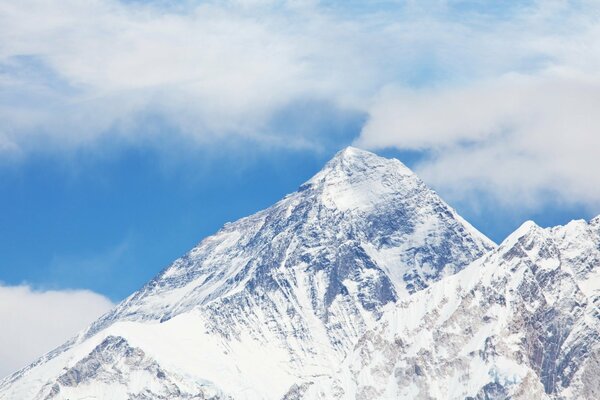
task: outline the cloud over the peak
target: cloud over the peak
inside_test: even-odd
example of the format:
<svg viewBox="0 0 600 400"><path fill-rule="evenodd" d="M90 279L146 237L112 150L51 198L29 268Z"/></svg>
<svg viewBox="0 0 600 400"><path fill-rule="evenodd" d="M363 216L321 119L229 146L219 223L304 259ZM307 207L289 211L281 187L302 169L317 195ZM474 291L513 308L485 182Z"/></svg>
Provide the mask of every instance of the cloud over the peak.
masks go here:
<svg viewBox="0 0 600 400"><path fill-rule="evenodd" d="M557 191L561 200L570 201L570 195L587 204L600 203L592 155L599 121L592 111L596 104L600 65L599 5L591 1L520 1L492 4L476 1L399 2L269 1L182 2L95 0L91 2L26 0L17 2L0 0L0 156L96 145L106 138L136 144L166 137L201 144L241 138L270 146L317 148L334 145L325 128L314 128L328 119L323 113L331 112L341 123L369 120L355 143L371 148L422 149L431 155L418 167L425 179L439 187L451 186L484 191L505 201L536 201L550 190ZM303 104L302 118L287 119L297 104Z"/></svg>
<svg viewBox="0 0 600 400"><path fill-rule="evenodd" d="M8 375L29 364L39 357L63 343L104 313L108 311L113 305L111 301L103 296L87 290L58 290L37 291L26 285L12 286L0 285L0 320L4 321L0 333L0 378Z"/></svg>
<svg viewBox="0 0 600 400"><path fill-rule="evenodd" d="M532 16L523 22L516 6L500 10L502 18L469 9L465 10L443 2L421 6L411 2L393 2L362 6L356 3L306 1L264 2L172 2L124 2L113 0L95 0L90 2L25 0L20 2L0 1L0 118L0 147L5 150L28 151L30 147L81 146L108 134L124 136L127 140L144 141L152 132L142 121L156 114L168 122L170 132L201 142L231 136L247 137L280 145L306 145L301 135L286 136L285 130L271 125L281 111L295 102L309 100L331 104L332 109L365 112L372 96L389 83L408 85L489 75L526 62L529 57L544 59L549 51L529 52L527 39L519 46L513 46L525 24L544 30L536 7L528 11Z"/></svg>

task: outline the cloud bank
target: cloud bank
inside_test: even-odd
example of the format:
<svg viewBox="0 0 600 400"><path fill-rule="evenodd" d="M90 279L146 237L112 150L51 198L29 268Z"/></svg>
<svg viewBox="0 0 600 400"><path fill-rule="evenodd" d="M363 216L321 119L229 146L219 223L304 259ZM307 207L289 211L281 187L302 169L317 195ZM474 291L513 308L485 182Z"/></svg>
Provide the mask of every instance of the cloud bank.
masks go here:
<svg viewBox="0 0 600 400"><path fill-rule="evenodd" d="M326 130L314 135L315 125L323 122L323 110L355 120L358 113L368 120L354 144L371 149L395 148L423 151L427 156L416 168L428 182L457 198L482 192L506 205L533 206L545 201L580 203L592 208L600 206L600 175L594 173L600 114L596 112L600 77L600 5L591 1L521 1L492 4L476 1L387 1L370 3L303 0L285 1L122 2L114 0L68 1L25 0L20 2L0 1L0 156L11 157L47 150L60 151L96 146L107 138L135 145L165 137L200 145L243 139L275 148L283 146L318 150L333 143ZM304 118L286 122L286 115L298 104L307 104ZM346 137L336 146L348 145Z"/></svg>
<svg viewBox="0 0 600 400"><path fill-rule="evenodd" d="M389 90L371 107L371 117L358 140L359 145L372 148L396 147L415 150L428 149L432 156L418 166L418 172L426 181L456 197L468 197L477 191L492 193L504 204L519 202L520 206L534 206L548 200L600 205L600 183L597 172L600 165L597 150L600 146L600 79L589 76L573 76L557 74L552 76L507 76L500 79L459 88L448 88L423 91Z"/></svg>
<svg viewBox="0 0 600 400"><path fill-rule="evenodd" d="M43 354L62 344L83 328L113 307L112 302L105 297L90 291L85 290L37 291L26 285L14 286L8 286L0 285L0 320L4 321L0 334L0 377L6 376L27 365Z"/></svg>

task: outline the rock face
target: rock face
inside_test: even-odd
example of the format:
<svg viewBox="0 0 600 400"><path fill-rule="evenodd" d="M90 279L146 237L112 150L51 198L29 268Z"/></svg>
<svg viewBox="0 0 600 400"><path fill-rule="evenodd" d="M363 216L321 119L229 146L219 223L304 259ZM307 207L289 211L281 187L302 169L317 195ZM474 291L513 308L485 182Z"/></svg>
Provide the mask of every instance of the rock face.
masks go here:
<svg viewBox="0 0 600 400"><path fill-rule="evenodd" d="M543 230L529 222L498 247L473 228L400 162L350 147L336 155L317 175L270 208L225 226L216 234L206 239L78 336L0 383L0 399L388 399L494 399L517 398L563 399L598 398L600 273L600 220L574 222L566 226Z"/></svg>

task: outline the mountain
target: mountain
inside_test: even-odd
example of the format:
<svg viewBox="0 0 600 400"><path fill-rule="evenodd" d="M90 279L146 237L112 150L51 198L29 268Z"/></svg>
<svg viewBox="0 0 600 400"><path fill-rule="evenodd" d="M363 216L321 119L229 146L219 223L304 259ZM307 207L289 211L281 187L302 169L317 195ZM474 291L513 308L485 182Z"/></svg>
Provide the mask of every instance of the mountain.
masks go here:
<svg viewBox="0 0 600 400"><path fill-rule="evenodd" d="M525 223L496 249L453 276L444 279L398 304L381 319L378 327L361 338L353 354L346 362L358 398L455 399L600 399L600 226L600 216L590 222L574 221L565 226L543 229L532 222Z"/></svg>
<svg viewBox="0 0 600 400"><path fill-rule="evenodd" d="M413 399L597 398L598 388L594 374L598 369L598 261L600 257L600 220L574 222L564 227L542 229L528 222L498 247L466 222L402 163L349 147L336 155L319 173L272 207L230 224L202 242L80 334L26 368L0 381L0 399L314 399Z"/></svg>

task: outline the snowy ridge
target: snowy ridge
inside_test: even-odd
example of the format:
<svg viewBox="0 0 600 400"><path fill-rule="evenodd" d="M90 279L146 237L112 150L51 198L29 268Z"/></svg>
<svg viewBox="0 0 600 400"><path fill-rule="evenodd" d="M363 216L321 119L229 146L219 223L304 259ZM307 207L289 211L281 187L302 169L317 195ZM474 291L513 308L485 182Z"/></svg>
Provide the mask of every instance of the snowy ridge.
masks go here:
<svg viewBox="0 0 600 400"><path fill-rule="evenodd" d="M550 399L599 398L594 376L598 371L599 303L600 218L545 230L528 222L497 247L462 218L402 163L349 147L336 155L319 173L272 207L224 226L219 232L203 241L78 336L26 368L0 382L0 399L287 399L503 399L507 398Z"/></svg>
<svg viewBox="0 0 600 400"><path fill-rule="evenodd" d="M600 372L600 293L596 276L600 258L600 232L596 219L590 222L574 221L565 226L543 229L529 221L524 224L495 250L455 275L440 281L400 303L382 318L380 327L362 337L354 355L348 358L347 365L356 387L357 398L405 399L596 399L600 393L600 384L597 377Z"/></svg>

